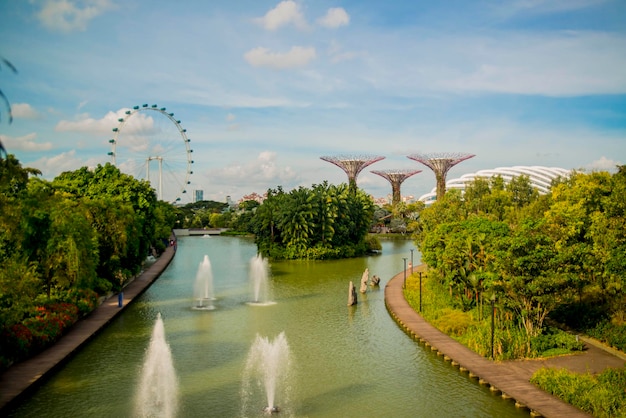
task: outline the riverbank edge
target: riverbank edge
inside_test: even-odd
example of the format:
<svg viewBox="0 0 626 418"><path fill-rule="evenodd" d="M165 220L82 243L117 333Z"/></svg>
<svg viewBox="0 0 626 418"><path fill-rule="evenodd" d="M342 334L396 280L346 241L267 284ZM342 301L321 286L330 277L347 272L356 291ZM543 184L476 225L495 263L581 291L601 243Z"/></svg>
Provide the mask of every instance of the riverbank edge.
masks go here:
<svg viewBox="0 0 626 418"><path fill-rule="evenodd" d="M403 271L392 277L386 285L384 298L387 309L393 319L410 337L435 353L452 366L458 369L460 373L466 373L480 384L489 387L492 393L514 401L516 407L528 410L531 417L591 417L577 408L538 388L520 375L516 369L509 364L493 362L477 354L431 325L409 305L404 296L403 290L404 278L407 274Z"/></svg>
<svg viewBox="0 0 626 418"><path fill-rule="evenodd" d="M156 261L123 289L123 298L121 307L117 294L112 295L84 318L78 321L72 328L50 347L33 357L13 365L0 375L0 416L2 416L38 387L103 329L139 296L147 290L169 265L175 256L175 246L168 246Z"/></svg>

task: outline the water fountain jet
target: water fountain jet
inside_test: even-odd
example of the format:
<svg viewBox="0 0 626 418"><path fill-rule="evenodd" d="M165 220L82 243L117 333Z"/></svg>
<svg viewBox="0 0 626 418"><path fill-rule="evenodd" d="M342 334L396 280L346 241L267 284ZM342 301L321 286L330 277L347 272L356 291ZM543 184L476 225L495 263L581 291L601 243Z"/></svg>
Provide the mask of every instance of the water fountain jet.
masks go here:
<svg viewBox="0 0 626 418"><path fill-rule="evenodd" d="M264 391L266 406L262 409L265 413L272 414L282 411L276 404L278 397L284 404L288 404L289 400L291 357L290 349L284 332L282 332L272 341L257 334L256 338L248 354L244 372L243 403L244 413L252 395L252 383L256 382Z"/></svg>
<svg viewBox="0 0 626 418"><path fill-rule="evenodd" d="M258 255L250 259L250 282L252 289L252 300L248 303L251 305L266 306L276 304L271 299L270 293L269 276L269 268L268 261L261 256Z"/></svg>
<svg viewBox="0 0 626 418"><path fill-rule="evenodd" d="M174 367L170 348L165 338L164 324L159 312L153 330L142 368L140 380L135 399L135 415L141 417L159 417L168 418L176 416L178 404L178 381Z"/></svg>
<svg viewBox="0 0 626 418"><path fill-rule="evenodd" d="M211 310L215 309L213 302L215 299L213 293L213 277L211 264L208 255L205 255L203 260L200 264L197 271L194 287L194 300L195 302L191 309L198 310Z"/></svg>

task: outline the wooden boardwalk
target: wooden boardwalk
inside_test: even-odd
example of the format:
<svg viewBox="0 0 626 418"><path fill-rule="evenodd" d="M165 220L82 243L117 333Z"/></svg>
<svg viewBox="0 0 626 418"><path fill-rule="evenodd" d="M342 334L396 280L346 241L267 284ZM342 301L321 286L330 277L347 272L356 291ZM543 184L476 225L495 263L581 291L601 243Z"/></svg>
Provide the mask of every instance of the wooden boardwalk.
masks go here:
<svg viewBox="0 0 626 418"><path fill-rule="evenodd" d="M63 364L86 343L114 318L122 312L126 306L145 291L162 273L174 257L175 249L170 246L165 251L150 267L124 288L122 308L120 307L117 293L110 297L84 319L80 320L62 337L52 346L35 356L12 366L0 375L0 416L15 403L34 389Z"/></svg>
<svg viewBox="0 0 626 418"><path fill-rule="evenodd" d="M591 416L540 389L529 382L529 372L513 362L500 363L491 361L477 354L428 323L405 300L403 292L403 271L390 280L385 287L385 302L388 310L397 323L410 335L441 356L446 361L459 368L460 372L465 372L482 384L490 387L493 392L503 397L512 399L518 408L526 408L533 417L588 417Z"/></svg>

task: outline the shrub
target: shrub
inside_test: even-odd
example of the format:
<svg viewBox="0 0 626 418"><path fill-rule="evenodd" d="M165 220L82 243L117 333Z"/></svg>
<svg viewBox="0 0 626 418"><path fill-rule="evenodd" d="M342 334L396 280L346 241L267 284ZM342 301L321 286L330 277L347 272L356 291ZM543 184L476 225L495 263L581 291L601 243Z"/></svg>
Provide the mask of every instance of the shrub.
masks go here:
<svg viewBox="0 0 626 418"><path fill-rule="evenodd" d="M77 313L80 317L84 316L93 311L97 305L98 299L98 295L95 291L88 289L73 289L67 293L67 295L65 298L65 302L75 306L77 309ZM109 282L103 279L99 279L105 281L110 284Z"/></svg>
<svg viewBox="0 0 626 418"><path fill-rule="evenodd" d="M582 351L584 346L583 342L577 339L576 336L553 327L545 327L541 334L531 339L531 348L534 355L541 357L567 353L571 351Z"/></svg>
<svg viewBox="0 0 626 418"><path fill-rule="evenodd" d="M65 330L75 323L78 318L78 309L75 305L68 303L55 303L37 307L35 315L24 320L23 323L31 332L33 336L32 351L36 352L47 347L51 343L57 340Z"/></svg>
<svg viewBox="0 0 626 418"><path fill-rule="evenodd" d="M377 252L382 250L382 245L377 237L374 235L368 234L365 239L365 243L367 247L369 252Z"/></svg>
<svg viewBox="0 0 626 418"><path fill-rule="evenodd" d="M531 382L546 391L596 417L619 417L626 416L626 368L620 369L609 369L597 376L589 374L578 374L562 369L545 368L537 371L531 378Z"/></svg>
<svg viewBox="0 0 626 418"><path fill-rule="evenodd" d="M602 341L622 351L626 351L626 325L624 324L620 325L614 324L607 320L607 321L602 322L592 329L587 330L590 336Z"/></svg>
<svg viewBox="0 0 626 418"><path fill-rule="evenodd" d="M462 335L466 332L472 321L471 315L469 313L451 309L449 308L445 308L439 318L432 324L434 325L443 332L449 335L457 337Z"/></svg>
<svg viewBox="0 0 626 418"><path fill-rule="evenodd" d="M2 333L2 344L0 349L0 353L8 359L18 359L28 354L32 345L33 335L29 328L22 324L18 323L4 329Z"/></svg>
<svg viewBox="0 0 626 418"><path fill-rule="evenodd" d="M96 281L95 285L94 290L98 295L105 295L109 293L111 291L112 287L112 283L109 281L105 279L101 278L97 278Z"/></svg>

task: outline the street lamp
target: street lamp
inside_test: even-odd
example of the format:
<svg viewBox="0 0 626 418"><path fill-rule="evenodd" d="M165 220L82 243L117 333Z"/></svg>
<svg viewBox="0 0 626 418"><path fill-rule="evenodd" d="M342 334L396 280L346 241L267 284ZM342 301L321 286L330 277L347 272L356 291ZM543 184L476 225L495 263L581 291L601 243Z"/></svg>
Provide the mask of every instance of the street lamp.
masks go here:
<svg viewBox="0 0 626 418"><path fill-rule="evenodd" d="M410 249L411 255L411 263L410 261L411 267L411 275L413 275L413 265L414 267L413 259L413 255L414 249Z"/></svg>
<svg viewBox="0 0 626 418"><path fill-rule="evenodd" d="M494 344L495 322L495 294L496 293L492 294L490 300L491 298L491 357L493 361L494 359Z"/></svg>
<svg viewBox="0 0 626 418"><path fill-rule="evenodd" d="M420 289L419 296L419 308L420 314L422 311L422 273L420 270L419 275L419 285Z"/></svg>
<svg viewBox="0 0 626 418"><path fill-rule="evenodd" d="M407 288L406 287L406 279L407 259L406 257L403 257L404 263L404 278L403 289Z"/></svg>

